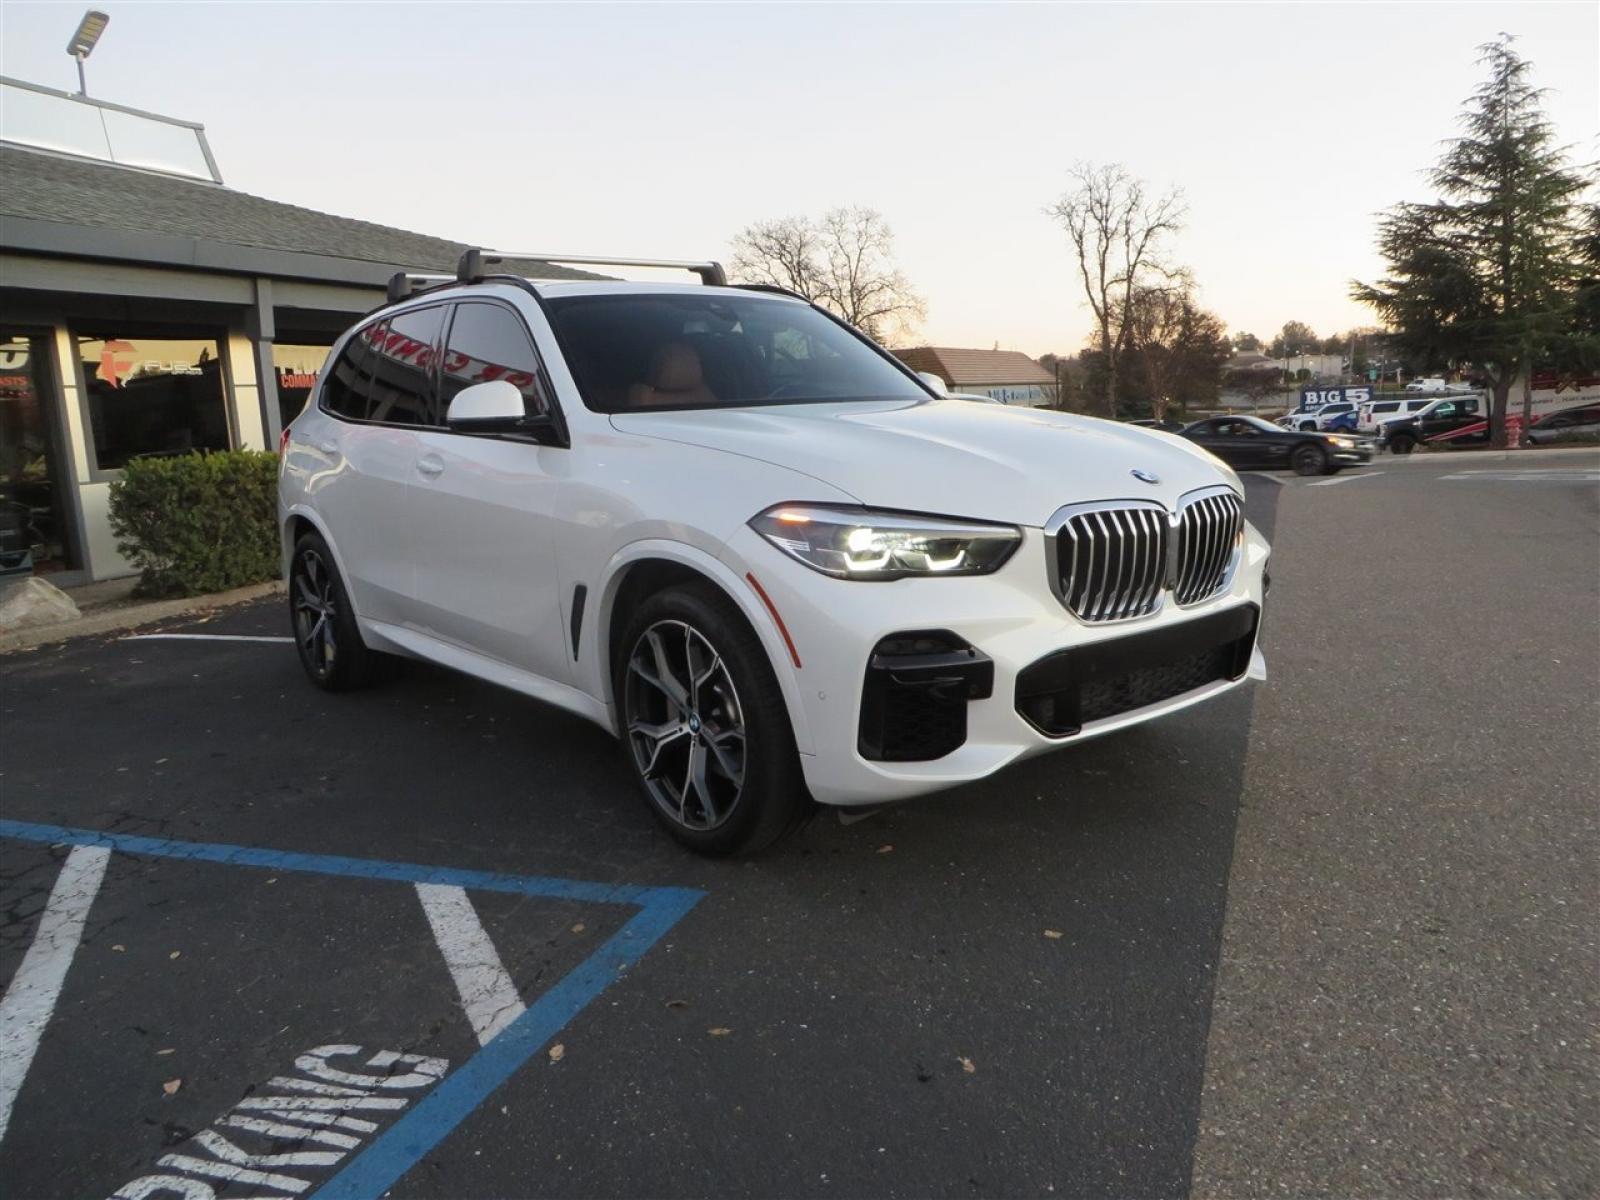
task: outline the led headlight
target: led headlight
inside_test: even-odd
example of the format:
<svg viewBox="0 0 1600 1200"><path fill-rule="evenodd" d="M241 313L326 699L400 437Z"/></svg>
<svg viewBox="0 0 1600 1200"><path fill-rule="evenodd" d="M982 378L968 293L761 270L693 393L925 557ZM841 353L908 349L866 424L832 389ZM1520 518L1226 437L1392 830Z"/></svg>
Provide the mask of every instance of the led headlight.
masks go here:
<svg viewBox="0 0 1600 1200"><path fill-rule="evenodd" d="M1341 437L1331 436L1326 440L1339 448L1352 449L1355 447L1355 442L1350 439Z"/></svg>
<svg viewBox="0 0 1600 1200"><path fill-rule="evenodd" d="M968 576L990 573L1002 565L1021 541L1021 531L1015 527L863 508L783 503L752 518L749 526L778 548L813 569L838 578L882 580L927 576Z"/></svg>

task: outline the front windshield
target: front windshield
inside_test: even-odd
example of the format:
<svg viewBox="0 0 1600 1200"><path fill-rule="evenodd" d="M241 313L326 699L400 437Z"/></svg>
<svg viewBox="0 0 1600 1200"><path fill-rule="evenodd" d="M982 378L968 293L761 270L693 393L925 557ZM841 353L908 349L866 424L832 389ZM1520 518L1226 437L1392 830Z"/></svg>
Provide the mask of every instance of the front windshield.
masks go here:
<svg viewBox="0 0 1600 1200"><path fill-rule="evenodd" d="M927 400L929 394L897 366L846 329L804 304L753 296L630 293L549 298L546 306L586 406L598 412L619 412L779 404L845 400Z"/></svg>

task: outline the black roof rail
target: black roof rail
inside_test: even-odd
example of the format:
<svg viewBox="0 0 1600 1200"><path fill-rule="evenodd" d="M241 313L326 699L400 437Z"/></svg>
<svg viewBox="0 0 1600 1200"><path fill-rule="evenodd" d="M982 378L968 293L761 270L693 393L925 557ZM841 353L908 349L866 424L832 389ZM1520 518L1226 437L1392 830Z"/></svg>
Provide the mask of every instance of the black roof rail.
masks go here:
<svg viewBox="0 0 1600 1200"><path fill-rule="evenodd" d="M386 303L391 304L436 287L457 283L456 276L438 274L421 274L402 272L396 272L388 281L386 292Z"/></svg>
<svg viewBox="0 0 1600 1200"><path fill-rule="evenodd" d="M738 289L764 292L781 295L802 301L809 304L813 302L809 298L794 290L778 285L766 283L740 283L729 285Z"/></svg>
<svg viewBox="0 0 1600 1200"><path fill-rule="evenodd" d="M722 265L715 261L665 260L558 253L538 251L510 251L469 248L460 255L455 279L462 283L481 282L486 274L485 267L511 260L523 260L565 265L629 266L686 270L699 276L704 284L714 286L727 286L727 277Z"/></svg>

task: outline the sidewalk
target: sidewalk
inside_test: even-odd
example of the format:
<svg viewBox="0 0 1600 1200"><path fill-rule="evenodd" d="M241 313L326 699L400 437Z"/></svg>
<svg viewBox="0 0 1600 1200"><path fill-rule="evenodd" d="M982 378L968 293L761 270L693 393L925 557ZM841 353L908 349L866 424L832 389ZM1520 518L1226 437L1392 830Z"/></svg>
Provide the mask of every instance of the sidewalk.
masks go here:
<svg viewBox="0 0 1600 1200"><path fill-rule="evenodd" d="M81 610L77 618L50 624L11 630L0 629L0 654L31 648L50 643L133 628L177 617L229 606L285 592L283 581L274 581L203 596L150 601L135 599L130 595L136 579L127 578L86 585L66 591Z"/></svg>

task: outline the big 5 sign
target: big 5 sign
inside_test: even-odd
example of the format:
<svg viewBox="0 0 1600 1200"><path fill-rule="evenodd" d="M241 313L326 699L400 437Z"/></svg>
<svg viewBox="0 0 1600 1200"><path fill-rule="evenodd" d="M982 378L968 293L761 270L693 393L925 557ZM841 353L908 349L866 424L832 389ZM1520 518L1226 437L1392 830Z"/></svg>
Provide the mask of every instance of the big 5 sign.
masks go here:
<svg viewBox="0 0 1600 1200"><path fill-rule="evenodd" d="M1304 388L1300 390L1298 408L1304 410L1320 407L1324 405L1343 402L1358 404L1371 400L1371 388L1363 385L1326 388Z"/></svg>

